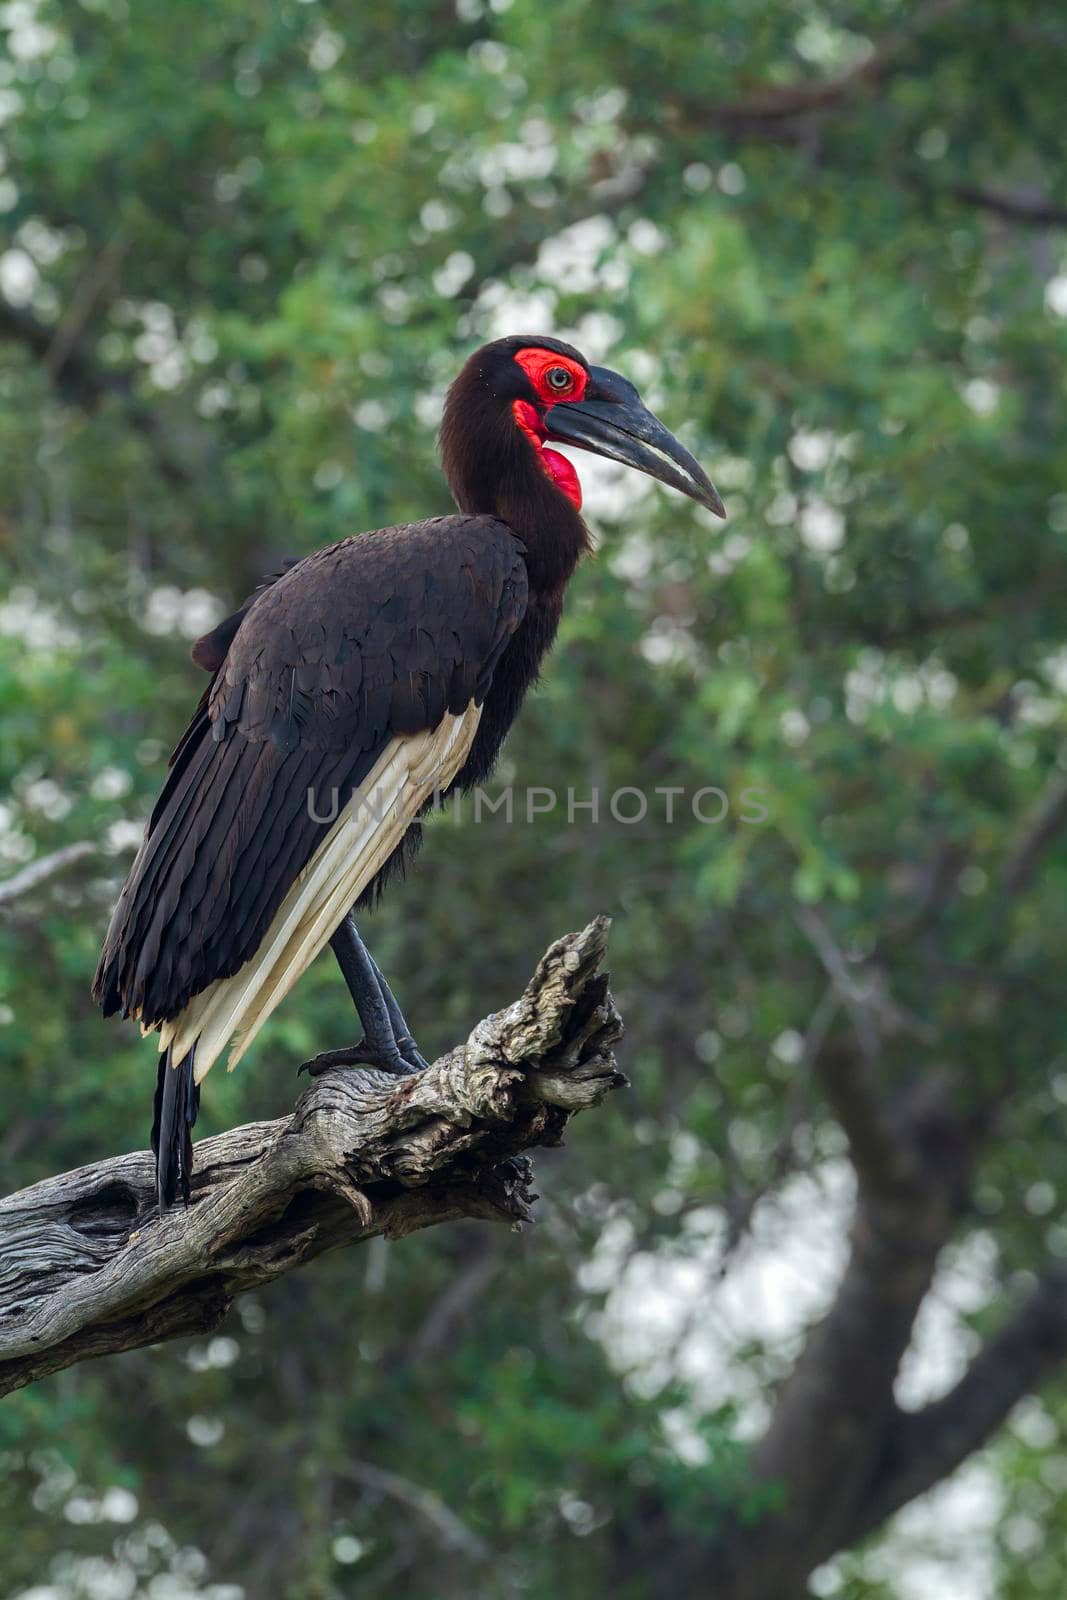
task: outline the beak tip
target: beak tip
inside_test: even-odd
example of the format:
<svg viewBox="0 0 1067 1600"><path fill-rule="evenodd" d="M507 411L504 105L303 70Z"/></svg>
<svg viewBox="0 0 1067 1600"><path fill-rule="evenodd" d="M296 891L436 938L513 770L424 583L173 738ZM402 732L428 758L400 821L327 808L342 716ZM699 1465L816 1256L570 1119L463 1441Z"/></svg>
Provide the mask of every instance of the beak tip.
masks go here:
<svg viewBox="0 0 1067 1600"><path fill-rule="evenodd" d="M718 491L702 471L700 477L691 493L693 498L697 499L701 505L715 516L725 520L727 516L725 505Z"/></svg>

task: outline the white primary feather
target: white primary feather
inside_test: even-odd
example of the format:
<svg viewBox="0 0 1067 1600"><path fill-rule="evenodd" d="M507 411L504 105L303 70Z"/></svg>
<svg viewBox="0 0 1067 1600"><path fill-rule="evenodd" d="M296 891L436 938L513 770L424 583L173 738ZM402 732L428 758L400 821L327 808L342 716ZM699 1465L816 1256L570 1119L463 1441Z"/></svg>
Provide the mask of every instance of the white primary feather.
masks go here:
<svg viewBox="0 0 1067 1600"><path fill-rule="evenodd" d="M459 716L448 713L435 730L393 738L288 892L254 956L232 977L216 981L194 998L180 1015L160 1026L160 1051L172 1046L172 1061L176 1066L196 1043L195 1078L199 1084L231 1039L235 1040L228 1064L231 1071L270 1014L320 952L356 900L391 855L426 800L453 780L470 750L482 711L473 703Z"/></svg>

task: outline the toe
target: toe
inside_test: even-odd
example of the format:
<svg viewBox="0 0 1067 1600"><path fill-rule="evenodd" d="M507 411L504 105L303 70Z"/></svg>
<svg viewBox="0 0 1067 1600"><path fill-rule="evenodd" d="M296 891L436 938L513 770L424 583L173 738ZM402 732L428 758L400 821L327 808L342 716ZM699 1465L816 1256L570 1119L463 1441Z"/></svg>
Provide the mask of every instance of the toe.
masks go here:
<svg viewBox="0 0 1067 1600"><path fill-rule="evenodd" d="M301 1064L297 1071L298 1076L305 1072L314 1077L337 1068L344 1068L359 1065L379 1065L378 1059L368 1047L366 1040L361 1040L353 1046L320 1053Z"/></svg>
<svg viewBox="0 0 1067 1600"><path fill-rule="evenodd" d="M410 1072L422 1072L428 1068L429 1063L419 1050L413 1037L408 1035L398 1040L398 1046L406 1070Z"/></svg>

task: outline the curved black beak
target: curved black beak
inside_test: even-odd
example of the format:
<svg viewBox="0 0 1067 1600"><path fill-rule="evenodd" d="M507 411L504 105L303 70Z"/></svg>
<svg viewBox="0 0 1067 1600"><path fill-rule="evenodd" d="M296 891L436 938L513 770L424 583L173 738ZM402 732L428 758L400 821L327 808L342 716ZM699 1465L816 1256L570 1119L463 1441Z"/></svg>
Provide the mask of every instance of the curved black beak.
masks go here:
<svg viewBox="0 0 1067 1600"><path fill-rule="evenodd" d="M636 468L691 497L720 517L727 515L721 498L698 462L643 404L635 387L620 375L608 369L593 366L585 395L580 401L558 403L548 409L543 418L549 440L568 443Z"/></svg>

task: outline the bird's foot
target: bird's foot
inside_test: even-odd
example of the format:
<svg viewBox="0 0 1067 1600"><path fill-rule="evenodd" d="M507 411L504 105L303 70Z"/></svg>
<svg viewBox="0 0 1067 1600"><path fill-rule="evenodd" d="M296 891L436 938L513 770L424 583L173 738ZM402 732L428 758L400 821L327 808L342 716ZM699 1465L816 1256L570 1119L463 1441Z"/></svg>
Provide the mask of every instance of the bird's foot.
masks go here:
<svg viewBox="0 0 1067 1600"><path fill-rule="evenodd" d="M399 1036L397 1043L403 1061L414 1064L414 1070L419 1072L427 1070L430 1064L419 1050L414 1039L410 1034Z"/></svg>
<svg viewBox="0 0 1067 1600"><path fill-rule="evenodd" d="M323 1052L303 1062L297 1070L297 1075L307 1072L312 1078L336 1069L362 1065L374 1067L397 1076L412 1075L424 1070L428 1064L418 1051L412 1038L406 1036L392 1044L376 1049L364 1038L351 1046Z"/></svg>

